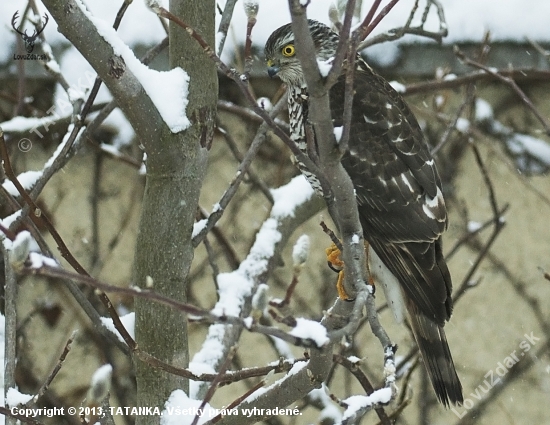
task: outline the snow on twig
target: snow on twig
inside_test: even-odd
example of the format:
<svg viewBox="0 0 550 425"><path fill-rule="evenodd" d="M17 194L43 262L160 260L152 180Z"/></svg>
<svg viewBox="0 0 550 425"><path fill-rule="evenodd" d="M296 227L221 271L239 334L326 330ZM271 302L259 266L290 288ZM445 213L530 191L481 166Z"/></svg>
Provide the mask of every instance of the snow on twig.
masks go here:
<svg viewBox="0 0 550 425"><path fill-rule="evenodd" d="M272 191L274 202L270 216L263 224L256 236L256 240L247 257L240 265L238 269L232 272L219 274L217 280L219 287L219 300L212 311L216 314L232 315L237 317L243 314L248 315L252 296L258 284L258 279L268 271L268 262L274 256L281 238L279 228L282 219L294 215L296 207L310 199L313 195L313 190L303 176L298 176L282 187ZM192 362L197 363L203 363L215 369L226 356L227 345L234 331L233 327L220 324L215 324L210 326L207 337L202 347L194 356ZM200 389L198 386L191 384L191 395L195 396Z"/></svg>

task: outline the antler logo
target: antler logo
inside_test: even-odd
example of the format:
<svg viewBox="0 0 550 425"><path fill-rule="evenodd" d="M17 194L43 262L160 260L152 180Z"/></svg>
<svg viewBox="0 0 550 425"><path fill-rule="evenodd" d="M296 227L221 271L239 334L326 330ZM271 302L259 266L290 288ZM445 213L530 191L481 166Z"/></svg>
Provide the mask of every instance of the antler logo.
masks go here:
<svg viewBox="0 0 550 425"><path fill-rule="evenodd" d="M35 30L31 36L28 35L26 29L23 33L17 29L16 22L19 16L19 12L17 10L12 17L12 26L15 31L20 34L25 43L25 46L27 53L32 53L37 37L42 33L48 22L49 18L47 14L44 14L44 19L45 21L39 31Z"/></svg>

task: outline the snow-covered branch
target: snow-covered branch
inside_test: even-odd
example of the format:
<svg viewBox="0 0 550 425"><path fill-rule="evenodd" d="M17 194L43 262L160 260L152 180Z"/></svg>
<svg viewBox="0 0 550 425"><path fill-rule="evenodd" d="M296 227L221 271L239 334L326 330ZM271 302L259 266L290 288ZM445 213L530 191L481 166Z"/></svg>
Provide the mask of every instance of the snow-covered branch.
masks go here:
<svg viewBox="0 0 550 425"><path fill-rule="evenodd" d="M251 300L259 284L264 282L276 265L282 248L294 230L299 225L322 207L322 200L314 196L312 189L303 177L299 176L283 187L273 191L274 203L269 217L264 223L256 236L256 240L247 257L235 271L218 275L217 280L219 288L219 300L214 308L213 312L245 317L249 315L251 310ZM243 329L241 326L229 326L218 324L210 327L207 337L201 348L194 356L192 362L205 365L212 370L216 370L225 357L228 349L237 342ZM200 386L191 394L198 397L206 390Z"/></svg>
<svg viewBox="0 0 550 425"><path fill-rule="evenodd" d="M71 0L64 4L51 0L47 0L43 2L56 21L59 26L59 30L68 38L94 68L108 87L136 131L142 138L142 142L147 146L158 137L157 131L163 124L163 118L156 102L152 99L154 91L158 89L174 90L168 78L148 89L144 87L144 82L157 71L146 71L135 57L128 47L119 39L117 34L109 24L94 17L79 0ZM90 45L94 45L94 49L88 49ZM174 127L182 127L183 123ZM65 10L72 10L66 14Z"/></svg>

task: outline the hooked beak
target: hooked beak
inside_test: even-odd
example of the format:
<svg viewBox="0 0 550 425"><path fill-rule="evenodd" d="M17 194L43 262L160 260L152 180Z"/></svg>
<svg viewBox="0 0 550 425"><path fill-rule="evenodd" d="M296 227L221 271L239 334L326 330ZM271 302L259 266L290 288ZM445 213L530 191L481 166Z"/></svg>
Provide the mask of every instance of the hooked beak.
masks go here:
<svg viewBox="0 0 550 425"><path fill-rule="evenodd" d="M270 66L272 67L268 67L268 74L270 78L272 78L276 76L276 75L280 70L280 68L276 66Z"/></svg>
<svg viewBox="0 0 550 425"><path fill-rule="evenodd" d="M268 60L267 63L268 69L267 69L269 77L272 78L280 71L280 67L274 64L274 61L270 60Z"/></svg>

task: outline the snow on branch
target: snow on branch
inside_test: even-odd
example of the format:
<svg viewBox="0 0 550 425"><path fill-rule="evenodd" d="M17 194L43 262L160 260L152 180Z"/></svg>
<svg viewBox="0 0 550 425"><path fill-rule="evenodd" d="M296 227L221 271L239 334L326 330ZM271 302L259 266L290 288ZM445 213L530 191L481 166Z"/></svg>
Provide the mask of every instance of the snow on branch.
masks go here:
<svg viewBox="0 0 550 425"><path fill-rule="evenodd" d="M530 135L518 133L511 128L506 126L494 118L492 109L488 102L482 99L478 98L475 105L475 119L488 133L502 141L509 154L514 158L517 168L523 173L530 175L542 174L550 170L550 143L542 139Z"/></svg>
<svg viewBox="0 0 550 425"><path fill-rule="evenodd" d="M368 396L356 395L343 400L342 403L347 407L342 419L341 424L344 425L356 423L356 420L361 417L367 412L377 407L387 404L391 401L392 393L391 388L382 388L377 390L372 394Z"/></svg>
<svg viewBox="0 0 550 425"><path fill-rule="evenodd" d="M190 126L190 122L185 113L188 102L188 96L189 76L180 68L175 68L169 71L154 71L139 61L131 49L122 41L114 28L103 20L92 15L80 1L76 0L81 10L85 14L95 27L98 33L106 42L110 44L115 54L120 56L123 62L118 65L122 73L127 66L141 84L163 119L172 132L176 133L184 130Z"/></svg>
<svg viewBox="0 0 550 425"><path fill-rule="evenodd" d="M283 187L273 190L274 203L270 215L257 233L255 242L246 258L234 272L218 274L219 300L211 312L218 315L247 316L251 313L251 299L258 285L265 282L265 278L270 269L274 267L276 255L292 231L289 231L289 222L292 229L304 219L298 209L313 201L320 201L313 197L313 190L303 176L297 176ZM215 370L221 363L227 354L227 350L237 341L242 330L234 327L220 324L215 324L210 326L207 337L201 349L194 355L192 363L205 365ZM191 396L197 396L205 389L201 385L197 386L191 384Z"/></svg>

